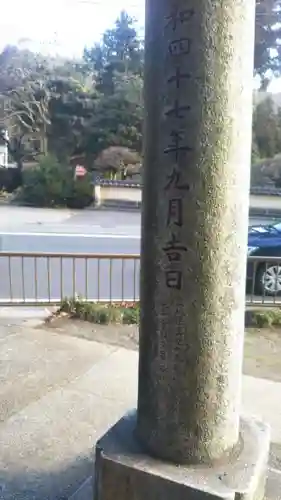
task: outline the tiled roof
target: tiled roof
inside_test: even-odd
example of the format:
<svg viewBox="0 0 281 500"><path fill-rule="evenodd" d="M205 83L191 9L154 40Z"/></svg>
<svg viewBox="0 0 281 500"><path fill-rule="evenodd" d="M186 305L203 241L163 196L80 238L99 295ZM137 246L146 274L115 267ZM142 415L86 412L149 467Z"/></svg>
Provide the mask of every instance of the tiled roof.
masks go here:
<svg viewBox="0 0 281 500"><path fill-rule="evenodd" d="M141 188L142 186L142 184L133 180L129 179L123 180L113 180L101 179L97 182L102 186L113 186L118 187L116 186L122 187Z"/></svg>

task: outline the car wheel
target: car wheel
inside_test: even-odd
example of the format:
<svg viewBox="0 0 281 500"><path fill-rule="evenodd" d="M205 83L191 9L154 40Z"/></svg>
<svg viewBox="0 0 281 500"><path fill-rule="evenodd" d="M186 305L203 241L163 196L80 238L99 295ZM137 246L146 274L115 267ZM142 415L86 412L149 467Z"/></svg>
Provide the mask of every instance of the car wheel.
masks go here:
<svg viewBox="0 0 281 500"><path fill-rule="evenodd" d="M264 295L268 295L272 296L277 295L281 293L281 265L273 264L268 264L267 266L265 265L260 268L257 273L257 284L258 292Z"/></svg>

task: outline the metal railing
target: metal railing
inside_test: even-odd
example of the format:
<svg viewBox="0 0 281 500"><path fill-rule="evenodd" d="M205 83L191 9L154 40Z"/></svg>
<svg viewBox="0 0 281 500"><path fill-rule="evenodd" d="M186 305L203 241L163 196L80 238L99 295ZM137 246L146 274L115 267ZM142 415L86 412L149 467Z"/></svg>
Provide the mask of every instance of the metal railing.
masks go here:
<svg viewBox="0 0 281 500"><path fill-rule="evenodd" d="M76 296L80 296L89 301L98 302L114 302L135 301L139 300L139 255L66 253L6 252L0 252L0 305L37 305L60 304L64 298L72 298Z"/></svg>
<svg viewBox="0 0 281 500"><path fill-rule="evenodd" d="M98 302L114 302L139 301L139 282L140 256L136 254L94 254L74 253L0 252L0 305L39 305L60 304L63 299L80 296L89 301ZM247 268L246 297L246 306L264 306L269 307L276 306L281 307L281 258L271 257L249 257Z"/></svg>

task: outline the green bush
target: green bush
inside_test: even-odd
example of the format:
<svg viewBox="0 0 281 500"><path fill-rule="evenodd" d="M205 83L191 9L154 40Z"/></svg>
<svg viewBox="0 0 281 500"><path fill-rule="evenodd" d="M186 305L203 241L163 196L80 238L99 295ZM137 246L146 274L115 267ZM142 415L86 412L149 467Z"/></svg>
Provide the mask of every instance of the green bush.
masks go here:
<svg viewBox="0 0 281 500"><path fill-rule="evenodd" d="M259 328L269 327L272 326L272 317L270 313L271 312L258 312L254 314L254 324Z"/></svg>
<svg viewBox="0 0 281 500"><path fill-rule="evenodd" d="M272 326L281 326L281 311L280 309L276 309L271 311Z"/></svg>
<svg viewBox="0 0 281 500"><path fill-rule="evenodd" d="M255 326L259 328L263 328L275 326L281 326L281 310L279 309L270 309L272 310L258 311L251 311L250 317L252 317L250 321L251 325L249 326Z"/></svg>
<svg viewBox="0 0 281 500"><path fill-rule="evenodd" d="M66 200L66 204L68 208L77 209L85 208L91 204L93 200L93 187L91 183L90 174L86 174L84 177L73 181L71 184L69 192Z"/></svg>
<svg viewBox="0 0 281 500"><path fill-rule="evenodd" d="M111 323L116 324L132 324L136 325L139 324L140 309L138 304L104 304L87 302L86 300L80 297L77 297L72 299L64 299L58 312L59 313L65 312L73 318L77 318L88 321L93 323L106 325Z"/></svg>
<svg viewBox="0 0 281 500"><path fill-rule="evenodd" d="M132 307L128 307L123 309L123 324L139 324L140 316L140 310L138 305L133 305Z"/></svg>
<svg viewBox="0 0 281 500"><path fill-rule="evenodd" d="M23 183L16 200L30 205L44 207L52 207L67 206L71 208L83 208L89 205L92 201L92 188L89 173L82 179L75 180L73 169L67 165L59 163L57 159L52 155L48 155L41 159L38 165L23 172Z"/></svg>

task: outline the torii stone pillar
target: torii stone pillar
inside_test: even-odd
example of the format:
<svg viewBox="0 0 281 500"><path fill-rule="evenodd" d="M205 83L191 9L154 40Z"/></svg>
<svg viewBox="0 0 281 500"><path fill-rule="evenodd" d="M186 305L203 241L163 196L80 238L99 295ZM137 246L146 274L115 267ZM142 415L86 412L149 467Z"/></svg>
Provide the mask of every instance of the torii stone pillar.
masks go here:
<svg viewBox="0 0 281 500"><path fill-rule="evenodd" d="M138 410L120 421L97 445L95 500L132 500L227 499L262 500L269 444L268 426L248 418L241 418L240 409L244 330L245 284L250 166L252 109L255 0L146 0L144 186L143 201L141 267L141 311Z"/></svg>

